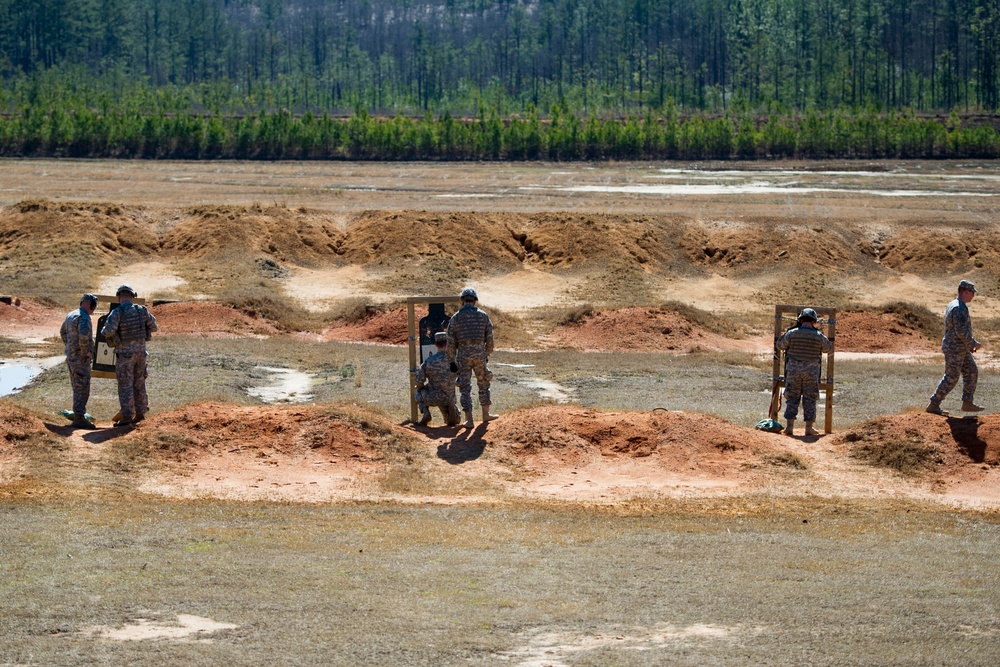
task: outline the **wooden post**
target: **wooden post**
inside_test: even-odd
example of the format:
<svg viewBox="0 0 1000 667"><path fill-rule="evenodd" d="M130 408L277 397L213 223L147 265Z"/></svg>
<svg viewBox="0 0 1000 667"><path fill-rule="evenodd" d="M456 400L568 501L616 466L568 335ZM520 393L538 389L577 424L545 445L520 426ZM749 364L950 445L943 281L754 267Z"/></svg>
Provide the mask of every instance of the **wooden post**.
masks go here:
<svg viewBox="0 0 1000 667"><path fill-rule="evenodd" d="M826 335L834 345L833 349L827 354L827 363L826 378L821 378L820 389L825 391L825 413L824 434L832 433L832 425L834 394L834 369L835 345L836 309L811 306L784 304L780 304L775 306L775 341L784 334L783 325L784 316L789 313L794 320L803 309L809 307L815 310L820 319L819 323L821 331L824 323L827 327ZM783 372L784 352L776 351L774 355L772 373L772 398L770 418L777 419L779 401L778 396L779 391L786 386Z"/></svg>

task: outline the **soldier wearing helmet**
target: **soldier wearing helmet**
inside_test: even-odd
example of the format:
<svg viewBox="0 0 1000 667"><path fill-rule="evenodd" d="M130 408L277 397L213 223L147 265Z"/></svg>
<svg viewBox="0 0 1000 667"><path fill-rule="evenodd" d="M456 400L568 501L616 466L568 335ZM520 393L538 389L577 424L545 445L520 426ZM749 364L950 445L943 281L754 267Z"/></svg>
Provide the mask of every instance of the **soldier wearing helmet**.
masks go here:
<svg viewBox="0 0 1000 667"><path fill-rule="evenodd" d="M822 354L832 350L833 344L816 326L819 319L815 310L811 308L803 308L797 319L797 324L776 341L776 349L785 351L786 361L784 398L786 402L785 417L787 421L784 434L793 435L794 422L797 417L800 400L801 400L806 428L805 435L809 436L819 434L813 427L816 415L816 406L819 394Z"/></svg>
<svg viewBox="0 0 1000 667"><path fill-rule="evenodd" d="M146 308L131 302L138 295L130 285L122 284L117 291L119 305L111 310L102 331L109 345L116 348L116 375L121 413L121 419L114 425L118 427L128 426L142 420L148 410L148 396L146 391L147 361L146 343L157 329L156 320Z"/></svg>
<svg viewBox="0 0 1000 667"><path fill-rule="evenodd" d="M92 429L97 428L85 418L90 393L91 371L94 347L93 327L91 317L99 302L93 294L83 294L79 308L69 313L61 326L60 335L65 347L66 361L69 369L73 396L73 414L72 425L77 428Z"/></svg>
<svg viewBox="0 0 1000 667"><path fill-rule="evenodd" d="M984 409L973 402L978 379L978 367L972 354L981 348L981 343L974 338L968 306L978 292L973 283L967 280L961 280L958 286L957 298L949 303L945 312L945 333L941 347L945 357L945 373L931 398L926 411L933 414L948 415L941 407L941 402L957 384L960 376L963 382L962 401L962 411L971 412L978 412Z"/></svg>
<svg viewBox="0 0 1000 667"><path fill-rule="evenodd" d="M484 423L498 417L489 411L491 404L490 385L493 375L487 366L488 357L494 350L494 334L493 325L488 315L477 307L478 296L474 288L468 287L461 292L462 307L450 320L447 329L447 356L452 372L458 373L457 383L460 391L460 402L466 421L462 424L466 428L473 428L474 424L472 413L473 405L471 394L471 378L475 373L479 400L482 410L482 419Z"/></svg>

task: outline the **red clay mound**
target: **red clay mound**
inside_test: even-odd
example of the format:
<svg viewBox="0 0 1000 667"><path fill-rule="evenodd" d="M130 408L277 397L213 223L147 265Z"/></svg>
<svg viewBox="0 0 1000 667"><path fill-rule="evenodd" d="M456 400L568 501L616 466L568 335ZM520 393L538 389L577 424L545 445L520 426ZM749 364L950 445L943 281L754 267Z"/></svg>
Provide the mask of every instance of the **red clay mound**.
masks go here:
<svg viewBox="0 0 1000 667"><path fill-rule="evenodd" d="M22 408L4 399L0 399L0 455L12 454L17 444L39 433L45 433L46 429L43 422Z"/></svg>
<svg viewBox="0 0 1000 667"><path fill-rule="evenodd" d="M549 341L583 351L660 351L689 352L695 348L712 348L729 349L734 346L734 341L707 331L695 325L674 311L661 308L628 307L601 311L585 318L580 323L559 326L549 337Z"/></svg>
<svg viewBox="0 0 1000 667"><path fill-rule="evenodd" d="M13 297L11 305L0 301L0 335L10 335L25 329L33 329L41 327L55 327L50 335L56 335L65 313L58 309L31 299Z"/></svg>
<svg viewBox="0 0 1000 667"><path fill-rule="evenodd" d="M844 312L837 315L836 346L838 351L860 352L905 353L929 353L940 349L940 343L928 339L918 327L906 321L904 317L894 313Z"/></svg>
<svg viewBox="0 0 1000 667"><path fill-rule="evenodd" d="M157 305L152 308L161 334L175 334L217 338L258 337L274 335L279 331L271 324L263 320L253 318L229 306L214 302L182 302Z"/></svg>
<svg viewBox="0 0 1000 667"><path fill-rule="evenodd" d="M140 427L125 437L147 441L153 456L179 462L193 462L205 455L233 454L242 457L292 456L310 452L360 461L375 461L381 458L375 444L394 437L389 427L381 427L362 418L354 418L346 411L317 406L240 406L208 403L190 406L148 418Z"/></svg>
<svg viewBox="0 0 1000 667"><path fill-rule="evenodd" d="M375 342L396 345L407 345L408 332L407 310L404 306L383 311L374 311L359 321L348 324L336 324L326 331L322 337L325 342L330 340L360 342Z"/></svg>
<svg viewBox="0 0 1000 667"><path fill-rule="evenodd" d="M848 449L852 456L907 472L933 471L947 477L965 477L970 471L980 471L983 466L1000 466L1000 415L989 415L977 417L944 417L920 413L882 416L868 421L836 436L834 443Z"/></svg>
<svg viewBox="0 0 1000 667"><path fill-rule="evenodd" d="M646 413L624 412L604 412L568 406L544 406L517 412L516 418L498 420L488 431L491 442L508 447L514 456L541 469L549 469L554 465L576 465L594 457L647 458L657 466L690 475L730 478L766 457L782 452L781 437L732 424L716 417L692 413L656 411Z"/></svg>

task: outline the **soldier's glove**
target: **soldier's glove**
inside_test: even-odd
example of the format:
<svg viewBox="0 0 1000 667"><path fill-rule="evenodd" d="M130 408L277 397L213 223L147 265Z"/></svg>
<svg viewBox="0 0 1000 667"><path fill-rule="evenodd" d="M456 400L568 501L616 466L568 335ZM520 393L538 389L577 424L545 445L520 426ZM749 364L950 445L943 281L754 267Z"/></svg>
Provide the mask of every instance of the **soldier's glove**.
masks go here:
<svg viewBox="0 0 1000 667"><path fill-rule="evenodd" d="M455 362L451 362L449 367L451 372L453 373L457 373L459 369L457 363Z"/></svg>

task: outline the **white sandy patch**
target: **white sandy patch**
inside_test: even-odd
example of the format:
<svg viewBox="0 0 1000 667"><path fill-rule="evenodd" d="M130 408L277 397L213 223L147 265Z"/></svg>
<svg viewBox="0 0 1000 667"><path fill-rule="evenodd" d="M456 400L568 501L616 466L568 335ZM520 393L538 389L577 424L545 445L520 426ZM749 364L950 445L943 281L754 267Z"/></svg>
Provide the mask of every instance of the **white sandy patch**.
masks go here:
<svg viewBox="0 0 1000 667"><path fill-rule="evenodd" d="M489 278L472 284L480 295L480 306L488 311L490 307L509 312L517 312L534 308L558 306L572 306L582 304L579 300L568 295L581 283L580 279L541 271L534 269L525 269L494 278Z"/></svg>
<svg viewBox="0 0 1000 667"><path fill-rule="evenodd" d="M211 641L203 636L221 630L239 628L234 624L217 622L207 618L179 613L176 624L167 624L147 619L136 619L135 623L118 628L107 626L95 626L81 629L79 633L110 641L136 641L162 639L180 641L189 641L194 637L196 641L206 642Z"/></svg>
<svg viewBox="0 0 1000 667"><path fill-rule="evenodd" d="M313 377L304 372L286 368L272 367L259 367L258 370L270 373L270 381L266 384L248 389L247 393L258 398L266 403L301 403L310 401L313 397L309 390L313 382Z"/></svg>
<svg viewBox="0 0 1000 667"><path fill-rule="evenodd" d="M651 628L636 627L628 633L588 634L576 632L565 632L538 630L521 635L525 641L525 645L500 655L519 667L569 667L576 656L601 649L643 651L671 645L688 645L710 641L723 641L745 632L743 628L704 624L695 624L687 626L678 626L668 623L663 623ZM748 634L757 635L761 630L753 630Z"/></svg>
<svg viewBox="0 0 1000 667"><path fill-rule="evenodd" d="M374 293L366 286L372 277L360 266L352 265L337 268L323 269L291 268L289 275L283 280L285 293L311 312L321 312L329 309L338 302L352 298L363 297L371 303L383 303L398 299L401 295L382 293Z"/></svg>
<svg viewBox="0 0 1000 667"><path fill-rule="evenodd" d="M186 284L185 280L180 277L167 265L159 262L144 262L130 265L114 275L103 280L98 288L97 293L105 295L113 295L119 286L123 284L128 284L137 292L141 298L148 299L154 296L171 296Z"/></svg>

